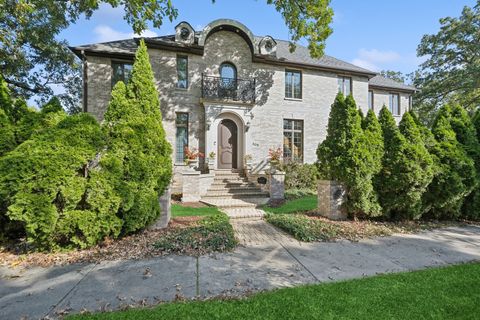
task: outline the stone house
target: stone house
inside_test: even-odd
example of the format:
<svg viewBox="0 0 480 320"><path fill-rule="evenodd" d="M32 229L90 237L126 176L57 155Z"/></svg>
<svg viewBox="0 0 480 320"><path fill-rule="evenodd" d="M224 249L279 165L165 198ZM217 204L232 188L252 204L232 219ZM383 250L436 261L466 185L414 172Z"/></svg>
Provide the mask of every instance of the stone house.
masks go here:
<svg viewBox="0 0 480 320"><path fill-rule="evenodd" d="M187 21L178 24L173 35L145 38L160 97L164 125L168 138L174 149L173 160L175 168L174 191L181 191L186 167L184 163L185 147L196 148L205 154L216 153L210 169L246 170L245 155L253 160L249 172L263 173L270 148L281 148L284 158L312 164L316 159L316 147L325 138L330 107L338 91L353 95L358 105L365 113L370 109L378 112L383 105L387 105L398 120L411 105L411 96L415 88L382 77L371 71L326 55L319 59L311 58L307 48L300 46L292 54L289 50L289 42L267 36L256 36L242 23L232 20L220 19L209 23L202 31L195 31ZM110 98L111 88L116 81L128 81L134 55L139 39L129 39L81 46L70 48L83 60L84 84L84 111L89 112L101 121ZM203 172L207 165L202 162L200 166Z"/></svg>

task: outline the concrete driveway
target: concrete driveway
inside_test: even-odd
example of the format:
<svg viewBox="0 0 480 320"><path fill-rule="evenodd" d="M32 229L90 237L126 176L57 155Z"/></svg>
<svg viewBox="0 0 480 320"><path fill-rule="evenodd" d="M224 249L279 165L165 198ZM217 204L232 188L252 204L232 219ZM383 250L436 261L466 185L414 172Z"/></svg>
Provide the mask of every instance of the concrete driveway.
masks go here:
<svg viewBox="0 0 480 320"><path fill-rule="evenodd" d="M260 220L250 221L238 221L233 223L238 236L243 244L232 253L197 257L172 256L136 261L118 261L93 264L46 268L16 269L0 268L0 319L37 319L45 317L54 318L69 312L115 310L131 305L149 305L178 299L224 295L240 295L248 292L290 286L370 276L378 274L414 270L457 263L480 260L480 227L474 226L439 229L412 235L398 235L355 242L346 241L327 243L300 243Z"/></svg>

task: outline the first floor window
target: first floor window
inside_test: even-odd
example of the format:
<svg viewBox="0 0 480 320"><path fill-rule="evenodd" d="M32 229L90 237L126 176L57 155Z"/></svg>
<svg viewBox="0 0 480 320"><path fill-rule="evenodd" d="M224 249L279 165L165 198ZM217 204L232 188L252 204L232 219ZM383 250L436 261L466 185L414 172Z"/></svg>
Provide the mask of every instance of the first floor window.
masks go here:
<svg viewBox="0 0 480 320"><path fill-rule="evenodd" d="M342 93L343 95L347 96L351 94L352 94L352 81L350 77L339 76L338 79L338 91Z"/></svg>
<svg viewBox="0 0 480 320"><path fill-rule="evenodd" d="M283 155L284 161L292 161L303 162L303 120L299 120L283 119Z"/></svg>
<svg viewBox="0 0 480 320"><path fill-rule="evenodd" d="M178 57L177 55L177 88L186 89L188 88L188 57L179 55Z"/></svg>
<svg viewBox="0 0 480 320"><path fill-rule="evenodd" d="M399 94L390 93L389 106L389 108L391 113L395 116L399 116L400 114L400 103Z"/></svg>
<svg viewBox="0 0 480 320"><path fill-rule="evenodd" d="M412 111L413 107L413 100L411 94L409 97L409 111Z"/></svg>
<svg viewBox="0 0 480 320"><path fill-rule="evenodd" d="M176 163L183 163L185 159L185 148L188 147L188 122L189 118L188 113L177 113L176 116L176 150L175 148L176 154Z"/></svg>
<svg viewBox="0 0 480 320"><path fill-rule="evenodd" d="M373 91L368 91L368 106L369 110L374 110L374 95Z"/></svg>
<svg viewBox="0 0 480 320"><path fill-rule="evenodd" d="M285 70L285 97L288 98L298 99L302 99L302 75L300 71L289 70Z"/></svg>
<svg viewBox="0 0 480 320"><path fill-rule="evenodd" d="M127 84L131 76L131 74L133 66L131 63L113 62L112 63L112 87L119 81L121 81Z"/></svg>

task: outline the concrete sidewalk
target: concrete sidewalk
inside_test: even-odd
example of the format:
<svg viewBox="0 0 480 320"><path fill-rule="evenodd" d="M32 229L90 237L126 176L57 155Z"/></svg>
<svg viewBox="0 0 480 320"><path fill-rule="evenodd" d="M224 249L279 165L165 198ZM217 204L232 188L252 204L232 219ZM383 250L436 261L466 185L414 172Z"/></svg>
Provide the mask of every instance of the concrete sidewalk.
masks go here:
<svg viewBox="0 0 480 320"><path fill-rule="evenodd" d="M469 261L480 260L480 227L470 226L459 228L447 228L411 235L398 235L361 241L356 243L345 241L330 243L300 243L284 235L274 236L275 240L253 242L238 248L232 253L198 257L171 256L139 261L119 261L85 265L74 265L62 267L22 269L0 269L0 319L36 319L48 316L54 318L67 312L114 310L130 305L148 305L177 299L223 295L237 295L253 291L305 284L369 276L382 273L406 271ZM241 226L243 234L262 232L268 227L260 222Z"/></svg>

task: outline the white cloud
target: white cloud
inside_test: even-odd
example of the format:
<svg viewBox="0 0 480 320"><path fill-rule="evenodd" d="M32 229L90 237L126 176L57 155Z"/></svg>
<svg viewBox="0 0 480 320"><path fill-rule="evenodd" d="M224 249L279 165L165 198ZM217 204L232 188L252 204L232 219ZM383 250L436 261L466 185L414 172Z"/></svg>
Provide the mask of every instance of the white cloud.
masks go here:
<svg viewBox="0 0 480 320"><path fill-rule="evenodd" d="M133 32L127 33L129 32L122 32L114 29L109 26L105 25L98 25L93 31L96 37L96 42L105 42L124 39L136 37L154 37L158 35L155 32L147 29L140 34L134 34Z"/></svg>
<svg viewBox="0 0 480 320"><path fill-rule="evenodd" d="M360 49L358 53L356 58L352 60L352 63L361 67L375 71L379 71L386 65L393 62L397 62L402 59L401 55L396 52L392 51L382 51L375 49Z"/></svg>

